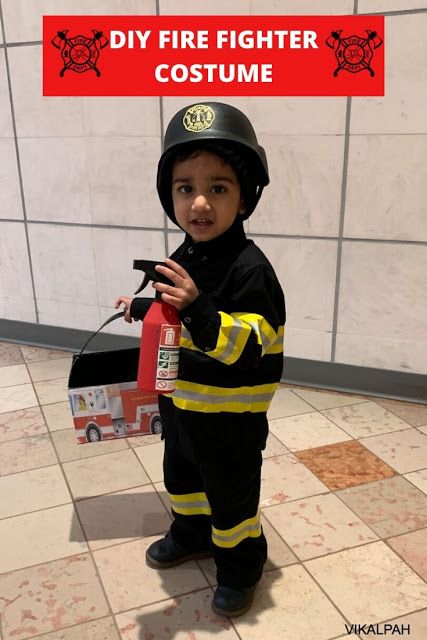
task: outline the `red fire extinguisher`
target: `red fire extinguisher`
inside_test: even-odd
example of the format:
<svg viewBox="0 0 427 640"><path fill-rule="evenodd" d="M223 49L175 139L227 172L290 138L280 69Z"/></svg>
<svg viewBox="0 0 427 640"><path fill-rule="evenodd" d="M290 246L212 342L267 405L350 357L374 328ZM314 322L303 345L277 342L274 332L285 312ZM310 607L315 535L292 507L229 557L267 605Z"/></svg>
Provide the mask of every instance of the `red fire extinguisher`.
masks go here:
<svg viewBox="0 0 427 640"><path fill-rule="evenodd" d="M180 345L181 325L178 312L174 306L163 301L158 291L143 321L138 369L137 384L138 388L147 392L154 392L160 394L173 392L178 374L179 349ZM133 268L144 271L146 275L141 285L135 293L140 293L150 281L155 281L173 285L170 280L155 270L155 266L165 263L147 260L134 260Z"/></svg>

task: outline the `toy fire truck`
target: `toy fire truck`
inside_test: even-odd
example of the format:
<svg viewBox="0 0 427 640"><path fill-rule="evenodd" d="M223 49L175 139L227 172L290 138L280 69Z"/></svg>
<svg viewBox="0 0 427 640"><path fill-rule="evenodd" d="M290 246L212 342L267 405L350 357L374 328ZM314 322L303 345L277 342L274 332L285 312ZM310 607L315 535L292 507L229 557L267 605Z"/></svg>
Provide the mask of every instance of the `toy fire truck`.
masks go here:
<svg viewBox="0 0 427 640"><path fill-rule="evenodd" d="M121 382L123 383L100 385L69 389L68 393L73 419L79 444L116 438L147 434L161 434L162 425L158 407L158 395L137 390L136 382Z"/></svg>

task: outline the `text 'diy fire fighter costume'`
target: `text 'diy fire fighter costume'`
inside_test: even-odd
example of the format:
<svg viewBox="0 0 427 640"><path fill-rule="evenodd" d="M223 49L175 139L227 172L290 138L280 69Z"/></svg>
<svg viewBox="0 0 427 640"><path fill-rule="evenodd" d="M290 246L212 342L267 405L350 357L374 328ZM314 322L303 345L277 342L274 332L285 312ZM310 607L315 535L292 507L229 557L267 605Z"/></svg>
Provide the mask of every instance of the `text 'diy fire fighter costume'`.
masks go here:
<svg viewBox="0 0 427 640"><path fill-rule="evenodd" d="M267 410L282 374L285 307L283 292L271 265L260 249L244 235L243 216L238 216L232 226L222 235L210 241L194 243L189 234L171 257L186 269L200 292L196 300L180 312L182 331L178 378L174 394L158 397L165 441L164 478L174 516L170 533L179 545L195 551L207 549L212 543L219 584L237 588L251 587L260 579L268 548L260 523L259 507L261 456L268 432ZM145 300L134 298L131 308L132 317L143 317L146 307ZM162 201L169 216L174 216L167 210L168 202Z"/></svg>

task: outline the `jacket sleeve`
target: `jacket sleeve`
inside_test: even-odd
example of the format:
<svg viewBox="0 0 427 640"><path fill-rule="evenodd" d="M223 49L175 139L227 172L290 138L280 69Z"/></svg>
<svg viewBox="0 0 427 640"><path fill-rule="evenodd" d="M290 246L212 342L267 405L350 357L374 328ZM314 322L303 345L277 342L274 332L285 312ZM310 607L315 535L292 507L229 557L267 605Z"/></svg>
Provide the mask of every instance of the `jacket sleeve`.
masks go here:
<svg viewBox="0 0 427 640"><path fill-rule="evenodd" d="M283 329L285 322L285 309L283 293L272 270L265 265L261 265L246 270L237 281L231 296L230 308L237 310L229 312L218 310L208 296L201 292L193 303L179 313L184 326L182 346L203 351L209 356L227 365L235 364L239 366L252 368L257 366L264 355L270 353L277 353L283 351Z"/></svg>
<svg viewBox="0 0 427 640"><path fill-rule="evenodd" d="M130 307L130 314L132 318L140 320L144 319L153 301L153 298L139 298L135 297L132 301Z"/></svg>

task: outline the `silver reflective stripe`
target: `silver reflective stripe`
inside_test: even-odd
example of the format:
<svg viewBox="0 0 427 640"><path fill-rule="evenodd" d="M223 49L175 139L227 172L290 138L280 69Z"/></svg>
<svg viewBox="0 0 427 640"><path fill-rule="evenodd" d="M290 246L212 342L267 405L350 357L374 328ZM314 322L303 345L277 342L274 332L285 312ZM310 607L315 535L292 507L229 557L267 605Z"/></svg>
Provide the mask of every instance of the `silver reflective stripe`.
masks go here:
<svg viewBox="0 0 427 640"><path fill-rule="evenodd" d="M257 523L247 526L241 529L233 535L221 535L215 532L212 533L212 538L217 540L226 542L230 542L241 537L243 533L250 532L259 532L259 535L261 535L261 531L260 522L258 521Z"/></svg>
<svg viewBox="0 0 427 640"><path fill-rule="evenodd" d="M208 501L190 502L181 502L175 501L171 499L171 503L173 507L175 506L178 508L210 508Z"/></svg>
<svg viewBox="0 0 427 640"><path fill-rule="evenodd" d="M260 337L262 345L262 349L263 355L270 345L270 340L267 335L263 332L259 324L255 322L251 322L245 319L245 323L249 325L252 329L256 335Z"/></svg>
<svg viewBox="0 0 427 640"><path fill-rule="evenodd" d="M191 340L191 335L188 330L184 327L182 325L181 330L181 337L187 339L187 340Z"/></svg>
<svg viewBox="0 0 427 640"><path fill-rule="evenodd" d="M226 348L223 353L218 356L218 360L226 360L232 353L236 344L238 338L243 327L242 323L239 320L233 319L233 325L230 331L229 336L227 340L227 344Z"/></svg>
<svg viewBox="0 0 427 640"><path fill-rule="evenodd" d="M198 392L180 389L176 389L174 392L174 398L180 398L184 400L189 400L200 401L215 404L219 404L229 402L240 402L244 403L253 402L267 402L271 400L273 396L273 392L269 393L241 395L236 394L230 395L221 395L217 396L209 394L200 394Z"/></svg>

